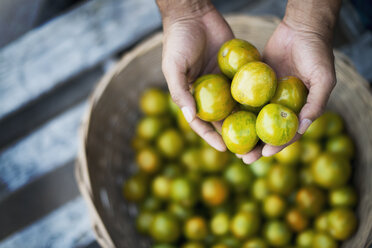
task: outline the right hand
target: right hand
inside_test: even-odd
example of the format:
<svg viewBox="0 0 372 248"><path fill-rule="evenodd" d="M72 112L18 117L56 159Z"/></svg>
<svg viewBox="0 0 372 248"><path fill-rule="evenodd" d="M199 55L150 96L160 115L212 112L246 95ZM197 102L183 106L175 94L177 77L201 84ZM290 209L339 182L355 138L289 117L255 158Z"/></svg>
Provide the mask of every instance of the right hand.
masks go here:
<svg viewBox="0 0 372 248"><path fill-rule="evenodd" d="M211 73L218 73L217 54L221 45L234 37L230 28L220 13L210 4L208 4L201 9L187 13L187 11L176 12L169 11L165 15L163 12L163 26L164 30L163 47L162 69L166 79L170 93L174 102L180 107L186 119L189 123L192 129L209 144L219 151L225 151L226 147L221 137L213 127L221 129L221 122L217 123L210 123L203 121L196 116L196 110L194 98L190 92L190 86L200 75Z"/></svg>

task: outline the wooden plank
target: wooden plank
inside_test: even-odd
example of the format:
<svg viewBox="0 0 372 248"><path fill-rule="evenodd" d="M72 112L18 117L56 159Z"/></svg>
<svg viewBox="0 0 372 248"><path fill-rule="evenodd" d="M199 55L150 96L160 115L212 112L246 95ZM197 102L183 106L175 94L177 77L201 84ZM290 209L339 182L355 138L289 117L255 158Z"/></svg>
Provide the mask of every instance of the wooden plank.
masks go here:
<svg viewBox="0 0 372 248"><path fill-rule="evenodd" d="M20 36L27 31L33 27L37 18L37 15L40 10L43 0L36 0L32 1L22 0L1 0L0 17L0 28L1 32L0 39L0 47L4 46L4 45Z"/></svg>
<svg viewBox="0 0 372 248"><path fill-rule="evenodd" d="M97 241L93 241L93 242L86 246L85 248L100 248L101 247L98 243Z"/></svg>
<svg viewBox="0 0 372 248"><path fill-rule="evenodd" d="M75 162L71 161L65 165L58 168L43 176L39 179L18 190L0 202L0 241L11 234L27 226L50 213L52 211L77 197L79 194L78 188L74 176L74 166Z"/></svg>
<svg viewBox="0 0 372 248"><path fill-rule="evenodd" d="M0 149L4 148L32 131L50 119L60 114L65 110L76 104L84 99L86 99L91 92L93 87L104 72L101 65L84 72L64 83L59 87L46 94L35 101L30 103L19 111L12 113L5 118L0 119Z"/></svg>
<svg viewBox="0 0 372 248"><path fill-rule="evenodd" d="M12 146L3 151L0 155L0 182L2 182L2 186L0 189L0 200L14 191L20 188L33 180L58 167L63 165L72 160L76 157L78 144L78 129L80 125L82 116L86 106L87 102L85 101L45 124L37 130Z"/></svg>
<svg viewBox="0 0 372 248"><path fill-rule="evenodd" d="M109 56L128 46L132 45L142 37L160 27L161 21L155 2L151 0L92 0L38 28L26 34L19 39L0 50L0 98L3 102L0 106L0 119L24 106L31 101L36 99L72 76L96 65Z"/></svg>
<svg viewBox="0 0 372 248"><path fill-rule="evenodd" d="M13 248L17 247L38 248L49 248L84 247L92 243L95 238L91 228L91 224L88 213L88 209L84 201L81 196L79 196L51 213L47 216L34 223L34 224L7 238L0 243L0 248Z"/></svg>

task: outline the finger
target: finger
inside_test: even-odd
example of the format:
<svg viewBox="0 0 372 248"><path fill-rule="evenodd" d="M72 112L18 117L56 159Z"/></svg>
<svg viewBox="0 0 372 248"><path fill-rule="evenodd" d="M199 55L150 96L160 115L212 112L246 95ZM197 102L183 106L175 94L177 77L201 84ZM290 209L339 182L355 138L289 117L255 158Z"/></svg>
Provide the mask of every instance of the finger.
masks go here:
<svg viewBox="0 0 372 248"><path fill-rule="evenodd" d="M259 144L251 151L246 154L242 155L242 159L245 164L250 164L254 162L259 159L262 155L261 150L262 152L262 144Z"/></svg>
<svg viewBox="0 0 372 248"><path fill-rule="evenodd" d="M262 150L262 155L265 157L269 157L279 152L285 148L286 147L300 139L302 135L298 133L296 133L295 137L289 142L287 144L280 146L274 146L269 144L265 144L265 145Z"/></svg>
<svg viewBox="0 0 372 248"><path fill-rule="evenodd" d="M217 131L219 133L221 133L222 129L223 120L221 121L211 122L214 127Z"/></svg>
<svg viewBox="0 0 372 248"><path fill-rule="evenodd" d="M298 129L298 133L303 134L314 120L320 116L323 112L328 101L330 95L335 85L335 79L330 79L326 81L321 81L314 83L312 83L309 92L306 103L302 109L299 115L300 124ZM329 77L332 78L334 77Z"/></svg>
<svg viewBox="0 0 372 248"><path fill-rule="evenodd" d="M162 65L163 72L165 76L171 96L174 102L179 106L182 111L185 118L188 123L192 122L196 116L196 110L194 98L190 92L189 88L189 84L184 70L179 68L178 64L173 63L168 59L164 58Z"/></svg>
<svg viewBox="0 0 372 248"><path fill-rule="evenodd" d="M222 138L214 129L209 123L203 121L198 118L194 118L192 122L190 124L191 128L202 138L210 145L217 150L222 152L226 150L226 146L223 141Z"/></svg>

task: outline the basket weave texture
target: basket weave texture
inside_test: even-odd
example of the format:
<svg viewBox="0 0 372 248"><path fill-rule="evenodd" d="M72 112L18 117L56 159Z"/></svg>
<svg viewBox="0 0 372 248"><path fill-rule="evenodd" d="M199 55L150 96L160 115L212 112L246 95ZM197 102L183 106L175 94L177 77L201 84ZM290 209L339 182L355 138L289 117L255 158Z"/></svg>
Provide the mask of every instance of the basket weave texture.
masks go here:
<svg viewBox="0 0 372 248"><path fill-rule="evenodd" d="M124 180L135 171L134 154L130 146L130 141L133 136L136 123L140 116L138 101L141 92L149 86L165 87L165 80L161 71L162 34L158 33L142 43L124 56L111 71L99 83L90 100L90 105L82 123L80 138L80 149L76 167L76 177L81 192L89 207L93 226L98 241L102 247L126 247L135 248L150 247L150 243L148 239L138 234L134 227L135 206L127 203L123 198L121 189ZM333 92L329 101L328 108L341 114L345 121L348 131L353 138L357 148L357 158L354 163L354 172L353 179L359 193L359 203L357 209L357 213L359 220L359 227L355 235L341 246L345 248L361 248L368 247L372 242L372 108L372 95L367 83L356 71L347 58L335 50L335 64L338 83ZM236 37L250 41L261 51L278 24L280 20L274 17L256 17L241 15L232 15L226 17L233 30Z"/></svg>

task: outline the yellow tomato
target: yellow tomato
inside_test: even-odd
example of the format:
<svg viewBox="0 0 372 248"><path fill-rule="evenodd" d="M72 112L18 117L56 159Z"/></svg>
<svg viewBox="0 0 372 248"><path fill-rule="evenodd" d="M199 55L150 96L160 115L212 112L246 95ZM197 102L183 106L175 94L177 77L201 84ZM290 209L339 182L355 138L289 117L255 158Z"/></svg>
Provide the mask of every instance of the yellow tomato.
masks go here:
<svg viewBox="0 0 372 248"><path fill-rule="evenodd" d="M206 221L203 217L199 216L196 216L192 217L187 220L186 221L184 225L184 236L190 240L195 240L197 241L202 240L206 237L208 233L208 229Z"/></svg>
<svg viewBox="0 0 372 248"><path fill-rule="evenodd" d="M318 157L311 165L311 169L315 182L319 185L327 189L337 188L346 184L349 179L351 175L351 166L349 162L342 157L335 154L328 153L324 153Z"/></svg>
<svg viewBox="0 0 372 248"><path fill-rule="evenodd" d="M292 230L296 232L300 232L305 230L308 227L309 223L309 219L299 210L295 208L291 208L286 214L285 218L286 222L290 228Z"/></svg>
<svg viewBox="0 0 372 248"><path fill-rule="evenodd" d="M284 195L289 195L295 188L297 181L296 173L294 169L292 167L284 165L278 164L276 164L270 168L269 172L267 176L267 180L269 189L273 192Z"/></svg>
<svg viewBox="0 0 372 248"><path fill-rule="evenodd" d="M193 86L193 93L195 100L197 112L197 116L201 119L207 121L218 121L222 120L228 116L231 112L235 106L235 102L231 95L230 86L229 80L222 75L214 74L208 74L210 75L205 75L197 79Z"/></svg>
<svg viewBox="0 0 372 248"><path fill-rule="evenodd" d="M308 216L312 217L320 213L323 209L325 205L325 196L323 192L318 188L314 186L306 186L302 188L301 188L297 191L296 198L296 204L299 209L300 210Z"/></svg>
<svg viewBox="0 0 372 248"><path fill-rule="evenodd" d="M240 212L233 216L233 217L231 221L230 228L231 231L234 236L239 239L244 239L249 238L255 235L259 230L260 224L260 220L259 216L254 213L250 212Z"/></svg>
<svg viewBox="0 0 372 248"><path fill-rule="evenodd" d="M347 208L337 208L330 211L328 217L328 231L331 235L334 238L338 240L345 240L351 237L354 232L355 232L357 225L357 220L355 215L353 211Z"/></svg>
<svg viewBox="0 0 372 248"><path fill-rule="evenodd" d="M276 146L280 146L285 144L289 142L295 135L297 131L298 127L298 119L295 113L291 110L281 105L277 104L268 104L262 109L258 115L256 125L256 129L258 137L264 142L268 144Z"/></svg>
<svg viewBox="0 0 372 248"><path fill-rule="evenodd" d="M239 103L248 105L254 107L259 107L269 102L274 95L276 90L277 85L277 81L275 73L271 67L266 64L262 62L251 62L241 67L237 72L234 77L231 86L231 92L234 99Z"/></svg>
<svg viewBox="0 0 372 248"><path fill-rule="evenodd" d="M253 113L245 111L239 111L232 114L225 119L222 126L222 136L225 143L227 147L231 152L239 154L244 154L250 151L254 148L258 141L258 137L256 133L256 117Z"/></svg>
<svg viewBox="0 0 372 248"><path fill-rule="evenodd" d="M302 152L300 141L299 143L298 141L288 146L278 153L274 155L274 157L279 163L291 165L297 164L300 160L300 159Z"/></svg>
<svg viewBox="0 0 372 248"><path fill-rule="evenodd" d="M274 96L271 100L272 103L276 103L280 104L289 108L298 114L306 102L307 94L308 92L306 87L300 79L293 76L290 76L279 79L278 86L276 92Z"/></svg>
<svg viewBox="0 0 372 248"><path fill-rule="evenodd" d="M210 206L217 206L222 204L227 198L229 194L229 192L227 184L221 179L217 177L211 177L205 179L202 184L201 192L202 194L202 198L205 203Z"/></svg>
<svg viewBox="0 0 372 248"><path fill-rule="evenodd" d="M240 67L250 62L260 60L260 54L256 47L255 47L250 43L244 40L238 39L233 39L224 43L221 47L218 53L218 62L220 70L228 77L232 79Z"/></svg>
<svg viewBox="0 0 372 248"><path fill-rule="evenodd" d="M145 114L150 115L164 115L168 112L169 108L168 97L166 93L159 89L151 88L144 92L140 99L140 105L141 109Z"/></svg>

